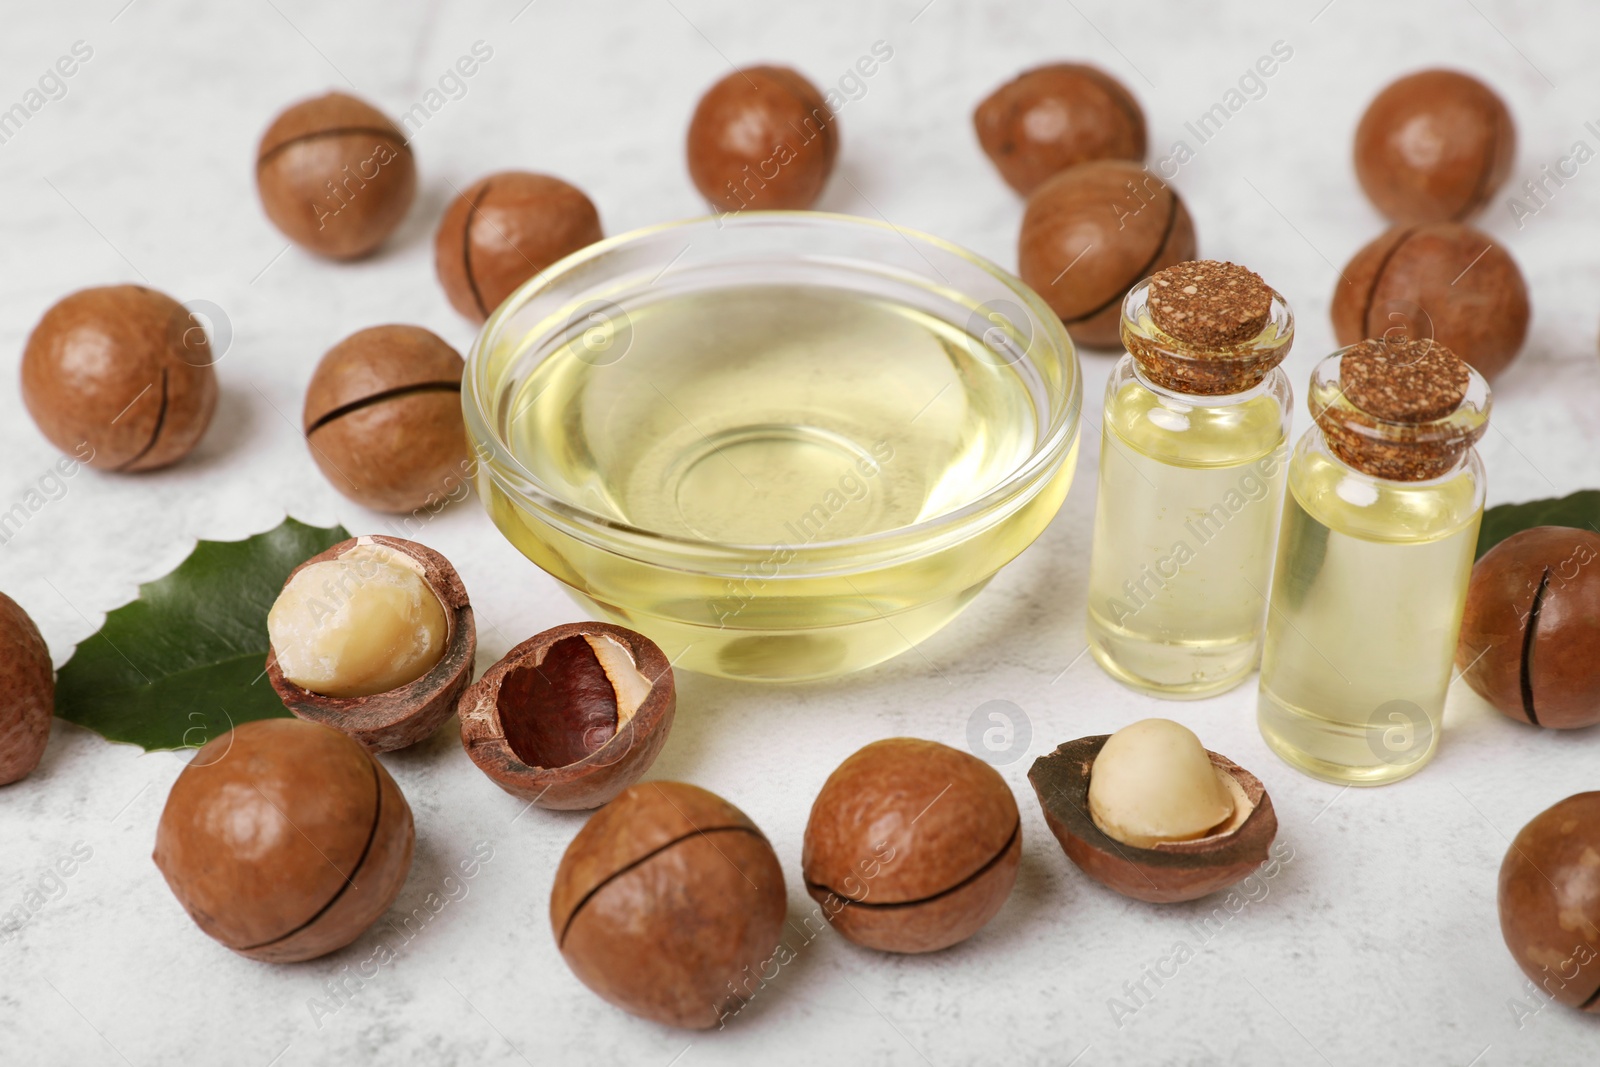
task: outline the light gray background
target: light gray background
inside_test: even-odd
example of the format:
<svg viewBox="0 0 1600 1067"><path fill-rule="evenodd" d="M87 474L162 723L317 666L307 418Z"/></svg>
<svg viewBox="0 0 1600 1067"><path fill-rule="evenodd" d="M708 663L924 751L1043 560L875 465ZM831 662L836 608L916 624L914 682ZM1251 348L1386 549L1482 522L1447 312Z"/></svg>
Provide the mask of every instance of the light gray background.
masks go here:
<svg viewBox="0 0 1600 1067"><path fill-rule="evenodd" d="M1510 834L1553 801L1599 784L1600 733L1560 737L1510 724L1457 685L1437 762L1414 780L1376 791L1342 790L1301 777L1270 756L1255 731L1253 685L1199 704L1165 704L1119 689L1080 652L1101 390L1112 356L1087 355L1085 440L1077 483L1056 522L952 627L882 668L826 684L770 689L684 675L677 727L653 774L704 784L744 807L776 844L800 916L800 841L811 798L832 766L868 740L909 733L964 746L974 709L991 700L1013 701L1030 720L1032 744L1003 770L1023 808L1025 854L1015 894L994 922L964 945L928 958L887 956L821 935L723 1033L685 1034L627 1017L580 987L556 955L546 915L550 876L581 817L528 812L475 771L448 728L418 749L383 757L415 808L418 858L396 908L416 908L482 839L494 853L477 878L340 1012L317 1026L307 1005L328 978L372 954L375 936L320 962L274 968L231 955L194 929L148 860L158 814L180 763L58 723L39 771L0 793L0 912L13 908L76 841L94 855L0 950L0 1058L9 1063L677 1063L1568 1063L1593 1062L1600 1023L1552 1005L1518 1025L1510 1006L1525 990L1496 927L1495 875ZM0 106L8 106L80 38L94 56L1 150L0 510L17 502L57 458L22 411L15 366L29 330L49 304L79 286L138 281L223 307L232 329L217 420L196 454L171 470L131 477L82 471L0 551L0 585L36 618L59 665L112 608L184 559L197 538L238 539L295 517L367 533L388 528L320 479L296 430L303 388L320 353L355 328L416 321L466 349L473 330L449 308L432 275L431 232L452 191L499 167L549 170L588 190L611 234L701 211L682 161L682 137L695 97L733 63L782 60L829 86L880 39L895 55L841 113L843 155L821 206L931 231L1011 266L1022 205L977 150L969 112L988 91L1028 65L1067 57L1097 61L1129 85L1149 112L1153 160L1183 137L1198 153L1174 180L1196 220L1203 255L1245 261L1290 298L1301 326L1288 369L1298 389L1333 342L1326 315L1337 267L1382 228L1348 165L1353 124L1379 86L1415 67L1450 62L1484 75L1509 101L1521 130L1514 185L1584 140L1600 148L1596 12L1584 2L1350 0L1220 4L827 2L783 5L681 0L340 4L295 0L93 2L18 6L0 34ZM1176 717L1267 782L1294 858L1203 948L1190 925L1203 906L1151 907L1111 895L1070 866L1046 831L1024 773L1053 744L1155 714ZM1548 496L1599 483L1600 160L1518 229L1501 195L1481 223L1509 245L1530 280L1536 319L1525 355L1501 380L1485 454L1491 503ZM393 115L407 108L480 38L494 56L417 137L422 192L405 225L376 259L340 266L289 248L259 212L251 178L255 141L275 111L304 95L350 86ZM475 600L484 667L517 641L578 612L467 503L434 520L421 537L454 560ZM1280 39L1294 55L1208 145L1183 130ZM1182 940L1199 951L1120 1029L1107 1003Z"/></svg>

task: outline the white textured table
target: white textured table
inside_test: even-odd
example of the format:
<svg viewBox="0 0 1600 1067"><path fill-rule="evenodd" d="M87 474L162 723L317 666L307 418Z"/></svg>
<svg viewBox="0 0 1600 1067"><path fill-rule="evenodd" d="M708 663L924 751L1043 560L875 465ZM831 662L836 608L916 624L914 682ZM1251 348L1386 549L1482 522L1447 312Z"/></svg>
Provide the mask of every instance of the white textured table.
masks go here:
<svg viewBox="0 0 1600 1067"><path fill-rule="evenodd" d="M0 914L24 905L28 920L0 945L0 1060L7 1064L616 1063L1255 1063L1592 1064L1600 1020L1531 1002L1496 926L1495 875L1510 834L1554 800L1600 783L1600 731L1562 737L1513 726L1457 685L1437 762L1414 780L1376 791L1342 790L1300 777L1269 755L1255 731L1253 685L1199 704L1163 704L1118 688L1080 651L1100 392L1111 358L1084 358L1089 413L1078 481L1058 520L957 622L920 649L854 678L779 690L684 675L677 728L652 774L699 782L738 803L768 832L784 864L793 914L809 910L797 862L809 802L831 767L866 741L905 732L964 746L975 708L1002 699L1025 710L1032 744L1003 770L1024 809L1024 859L1014 897L971 941L929 958L889 957L818 935L725 1031L688 1035L624 1016L583 989L558 958L545 916L552 870L581 818L527 811L474 770L448 728L420 748L385 758L417 815L417 859L396 911L416 909L483 840L494 858L373 977L330 1014L325 985L374 953L380 935L308 965L270 967L233 956L195 930L149 861L155 824L181 759L118 745L58 721L40 770L0 793ZM295 428L303 387L319 354L357 327L418 321L465 349L473 332L447 306L431 272L431 230L452 189L494 168L527 167L566 176L593 195L611 234L700 210L682 163L682 135L696 95L734 62L785 60L830 85L879 39L895 54L841 112L844 154L822 206L932 231L1011 265L1021 206L976 148L968 115L981 96L1025 66L1054 58L1087 57L1123 78L1147 106L1156 160L1180 137L1196 152L1175 180L1196 219L1204 254L1246 261L1292 299L1301 331L1288 367L1297 387L1333 342L1326 316L1336 268L1382 225L1357 188L1347 157L1354 121L1378 86L1410 67L1447 62L1480 72L1508 98L1521 129L1515 184L1596 135L1593 5L1502 0L1298 0L1291 4L1157 5L926 2L760 5L702 0L461 4L193 3L101 0L13 11L0 38L0 107L7 107L80 39L94 54L1 148L0 511L22 501L57 458L21 408L15 366L29 329L52 301L83 285L138 281L222 308L231 326L218 418L195 456L171 470L129 478L82 471L0 546L0 585L37 619L59 665L114 607L185 558L196 538L235 539L275 526L287 511L308 522L383 531L385 519L342 500L318 475ZM1156 713L1174 716L1267 781L1294 858L1207 934L1197 921L1222 901L1157 909L1113 896L1071 867L1045 829L1024 772L1056 743ZM1595 353L1600 250L1600 163L1590 163L1519 230L1502 197L1485 216L1528 274L1537 313L1526 354L1498 384L1494 428L1483 445L1493 504L1600 484L1600 366ZM287 101L348 83L393 115L411 106L479 39L494 56L417 136L422 193L399 235L372 261L340 267L289 249L258 211L250 170L256 138ZM532 632L577 616L564 594L502 541L475 503L449 509L421 535L460 568L481 619L480 667ZM1294 56L1203 146L1185 129L1280 39ZM93 854L59 885L44 872L73 848Z"/></svg>

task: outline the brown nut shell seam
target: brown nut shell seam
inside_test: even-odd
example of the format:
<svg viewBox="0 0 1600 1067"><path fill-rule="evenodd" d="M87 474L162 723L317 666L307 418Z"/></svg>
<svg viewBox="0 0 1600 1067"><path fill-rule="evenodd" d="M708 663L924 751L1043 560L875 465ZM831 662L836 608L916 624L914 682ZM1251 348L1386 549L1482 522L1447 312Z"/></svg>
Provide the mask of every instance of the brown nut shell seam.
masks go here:
<svg viewBox="0 0 1600 1067"><path fill-rule="evenodd" d="M1405 336L1415 339L1431 339L1447 347L1491 381L1519 355L1527 336L1530 314L1527 281L1507 248L1493 237L1461 222L1393 226L1356 252L1345 266L1335 289L1329 313L1336 340L1344 347L1369 338Z"/></svg>
<svg viewBox="0 0 1600 1067"><path fill-rule="evenodd" d="M410 808L394 779L372 754L342 739L334 746L306 740L325 728L285 718L249 722L203 746L178 777L160 817L152 859L180 902L202 932L241 955L267 963L296 962L316 958L352 943L391 905L404 884L414 850L414 825ZM293 798L278 792L284 782L262 781L263 757L284 746L294 749L297 770L321 789ZM243 856L229 853L231 816L266 834Z"/></svg>
<svg viewBox="0 0 1600 1067"><path fill-rule="evenodd" d="M595 814L580 832L588 843L602 843L585 850L569 848L552 887L550 909L552 929L560 948L576 915L591 898L608 883L682 841L705 834L741 832L766 841L761 831L742 810L704 789L686 783L653 781L638 788L668 802L664 805L627 804ZM608 832L613 820L627 818L626 832Z"/></svg>
<svg viewBox="0 0 1600 1067"><path fill-rule="evenodd" d="M267 677L289 711L297 717L338 729L374 752L392 751L424 741L454 712L460 694L470 680L476 653L475 621L463 583L452 565L443 556L422 544L386 535L368 535L343 541L297 566L284 585L304 568L315 563L334 560L358 546L375 544L397 550L423 566L423 579L444 606L448 629L445 652L439 662L420 678L387 692L358 697L332 697L308 691L286 678L278 664L275 650L268 646Z"/></svg>
<svg viewBox="0 0 1600 1067"><path fill-rule="evenodd" d="M410 869L415 839L412 813L398 786L388 772L369 752L375 778L376 794L372 825L366 846L358 862L327 902L301 925L266 943L229 947L243 956L266 962L296 962L320 957L351 943L350 929L365 930L393 901L404 884L404 873Z"/></svg>
<svg viewBox="0 0 1600 1067"><path fill-rule="evenodd" d="M912 953L939 951L974 935L1001 910L1013 887L1021 856L1020 812L1010 787L994 767L966 751L925 739L898 737L871 742L844 760L827 778L814 801L803 839L801 865L807 891L834 928L849 940L879 950Z"/></svg>
<svg viewBox="0 0 1600 1067"><path fill-rule="evenodd" d="M1594 667L1595 649L1600 648L1600 578L1592 566L1600 556L1600 535L1590 530L1558 526L1539 526L1517 532L1489 549L1473 566L1455 661L1473 690L1509 718L1554 730L1580 729L1600 725L1600 674Z"/></svg>
<svg viewBox="0 0 1600 1067"><path fill-rule="evenodd" d="M405 132L369 103L344 93L333 92L290 105L273 120L258 145L255 169L257 190L267 218L295 244L337 260L359 259L375 251L403 221L416 195L415 156ZM378 156L379 149L389 153L387 159Z"/></svg>
<svg viewBox="0 0 1600 1067"><path fill-rule="evenodd" d="M1196 840L1162 844L1153 848L1140 848L1114 840L1095 824L1088 809L1088 790L1092 766L1109 735L1093 735L1067 742L1034 762L1028 775L1040 802L1047 824L1069 858L1090 877L1123 895L1151 903L1169 903L1195 900L1239 882L1268 859L1268 850L1276 834L1277 822L1271 800L1260 780L1218 753L1207 751L1214 767L1232 776L1253 806L1243 823L1231 831Z"/></svg>
<svg viewBox="0 0 1600 1067"><path fill-rule="evenodd" d="M856 900L827 886L806 881L805 888L840 932L854 943L875 949L905 953L921 953L941 950L973 936L995 916L1011 894L1021 862L1021 826L1019 817L1006 844L978 869L956 884L921 899L904 901Z"/></svg>
<svg viewBox="0 0 1600 1067"><path fill-rule="evenodd" d="M651 640L627 628L599 622L580 622L551 628L517 645L461 695L458 706L463 747L479 769L509 794L554 811L598 808L638 781L654 762L670 732L676 708L675 680L668 659ZM607 637L626 648L636 672L649 682L649 691L623 722L612 707L613 732L603 737L593 731L605 729L604 715L595 713L604 696L591 691L597 679L583 676L583 665L565 658L558 663L546 657L561 655L568 638ZM519 708L508 722L503 705ZM535 753L543 753L553 766L543 766Z"/></svg>
<svg viewBox="0 0 1600 1067"><path fill-rule="evenodd" d="M708 791L682 782L652 781L630 787L586 822L564 852L552 883L549 916L560 954L576 978L603 999L635 1015L673 1026L702 1029L716 1026L741 1009L749 993L741 985L779 957L787 903L783 875L772 846L742 811Z"/></svg>

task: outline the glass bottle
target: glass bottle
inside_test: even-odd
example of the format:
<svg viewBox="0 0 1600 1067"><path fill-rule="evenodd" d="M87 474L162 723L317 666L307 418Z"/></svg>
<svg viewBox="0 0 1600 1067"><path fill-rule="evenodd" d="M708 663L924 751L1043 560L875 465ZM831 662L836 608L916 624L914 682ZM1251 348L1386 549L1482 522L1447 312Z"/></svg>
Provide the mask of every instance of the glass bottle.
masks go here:
<svg viewBox="0 0 1600 1067"><path fill-rule="evenodd" d="M1113 369L1105 394L1100 469L1089 583L1087 633L1090 651L1106 673L1131 688L1170 698L1202 698L1234 687L1254 669L1259 658L1273 546L1283 488L1292 395L1288 378L1278 366L1293 344L1293 316L1282 296L1271 291L1266 323L1257 335L1239 343L1206 348L1169 335L1151 318L1149 278L1129 291L1122 308L1121 335L1128 352Z"/></svg>
<svg viewBox="0 0 1600 1067"><path fill-rule="evenodd" d="M1379 786L1419 771L1436 750L1484 501L1484 469L1472 446L1486 429L1491 396L1485 379L1450 355L1457 384L1438 389L1445 403L1421 419L1401 418L1377 410L1384 394L1354 388L1346 362L1385 348L1385 341L1369 341L1335 352L1315 367L1308 400L1316 423L1303 437L1292 455L1260 681L1258 720L1264 739L1281 758L1312 776L1339 783Z"/></svg>

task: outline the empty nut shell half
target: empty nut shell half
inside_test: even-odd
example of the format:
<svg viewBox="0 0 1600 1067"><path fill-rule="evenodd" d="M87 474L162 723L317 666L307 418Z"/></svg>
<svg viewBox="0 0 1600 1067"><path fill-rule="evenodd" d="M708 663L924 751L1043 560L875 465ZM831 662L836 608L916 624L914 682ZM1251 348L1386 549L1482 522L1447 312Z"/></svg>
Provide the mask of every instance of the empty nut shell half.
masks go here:
<svg viewBox="0 0 1600 1067"><path fill-rule="evenodd" d="M807 891L839 934L860 945L887 951L914 953L940 950L972 936L1000 910L1014 886L1021 855L1020 817L1012 791L996 770L973 755L936 742L909 738L889 738L863 747L844 761L826 780L813 805L804 836L802 865Z"/></svg>
<svg viewBox="0 0 1600 1067"><path fill-rule="evenodd" d="M669 662L659 648L645 636L619 626L594 621L553 627L516 646L460 696L459 709L463 747L482 771L508 793L552 810L598 808L638 781L656 759L670 731L676 704L674 676Z"/></svg>
<svg viewBox="0 0 1600 1067"><path fill-rule="evenodd" d="M460 694L470 680L476 652L475 620L460 576L443 556L422 544L386 535L369 535L346 540L301 563L288 579L313 564L336 559L358 547L376 545L394 549L417 566L425 583L443 605L447 627L443 655L431 669L411 682L386 692L354 697L335 697L308 691L285 677L276 652L269 644L266 675L287 708L298 718L330 726L350 736L372 752L393 751L425 740L454 712Z"/></svg>
<svg viewBox="0 0 1600 1067"><path fill-rule="evenodd" d="M391 905L404 883L412 860L415 827L408 803L383 765L345 735L316 724L281 718L247 722L205 744L185 767L170 790L158 827L153 859L181 904L203 932L239 954L270 963L313 959L351 944Z"/></svg>
<svg viewBox="0 0 1600 1067"><path fill-rule="evenodd" d="M1270 798L1258 778L1214 751L1207 753L1214 767L1232 777L1249 803L1249 812L1239 812L1223 830L1195 840L1161 843L1149 848L1131 846L1110 837L1092 820L1087 793L1094 761L1110 735L1094 735L1068 742L1035 761L1028 775L1041 804L1047 824L1069 858L1090 877L1123 895L1155 904L1195 900L1239 882L1265 862L1278 825Z"/></svg>

